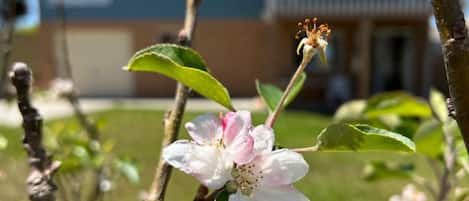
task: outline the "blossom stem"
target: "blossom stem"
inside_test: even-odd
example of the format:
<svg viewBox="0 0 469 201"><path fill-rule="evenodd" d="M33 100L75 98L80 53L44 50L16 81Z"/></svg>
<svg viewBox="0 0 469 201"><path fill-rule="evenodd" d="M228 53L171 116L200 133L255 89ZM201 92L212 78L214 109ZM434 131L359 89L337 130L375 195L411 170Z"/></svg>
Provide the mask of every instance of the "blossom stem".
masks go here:
<svg viewBox="0 0 469 201"><path fill-rule="evenodd" d="M302 62L301 62L286 88L280 100L273 111L266 120L265 125L268 127L272 128L276 121L279 115L282 111L284 109L284 105L287 98L293 87L295 82L299 79L301 74L309 63L311 61L312 57L307 56L303 56Z"/></svg>
<svg viewBox="0 0 469 201"><path fill-rule="evenodd" d="M164 138L162 144L162 149L176 140L182 120L187 100L190 92L189 88L178 82L177 86L174 104L172 109L165 118L164 123ZM164 201L167 186L171 175L172 167L163 160L161 156L157 166L155 175L152 182L148 196L144 199L147 201ZM197 10L202 0L186 0L186 14L183 28L179 33L179 45L191 46L194 31L197 19Z"/></svg>
<svg viewBox="0 0 469 201"><path fill-rule="evenodd" d="M318 152L319 150L319 144L315 145L310 147L298 148L291 149L292 151L300 153L313 152Z"/></svg>

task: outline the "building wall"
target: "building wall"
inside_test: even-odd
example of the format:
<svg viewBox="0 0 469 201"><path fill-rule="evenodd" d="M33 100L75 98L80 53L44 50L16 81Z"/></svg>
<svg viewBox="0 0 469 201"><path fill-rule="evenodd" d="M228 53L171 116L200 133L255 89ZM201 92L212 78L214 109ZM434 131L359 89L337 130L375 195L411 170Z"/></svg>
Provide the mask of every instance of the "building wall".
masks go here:
<svg viewBox="0 0 469 201"><path fill-rule="evenodd" d="M261 20L212 20L206 19L199 21L193 45L206 61L212 73L223 83L227 86L233 96L252 96L256 95L254 82L256 78L264 80L274 80L275 68L267 65L270 59L267 55L268 51L267 25ZM121 68L125 65L131 54L122 61L122 54L117 58L112 58L112 54L107 54L98 40L95 44L89 43L85 45L74 42L78 33L95 33L101 37L104 35L97 33L126 32L131 34L132 46L122 46L122 48L131 48L130 53L145 47L161 41L163 36L177 33L181 26L181 20L162 20L158 21L140 20L138 21L128 21L112 22L108 21L94 22L69 22L67 27L70 53L82 54L99 49L100 51L88 56L88 62L81 62L77 59L84 57L71 57L73 71L76 76L81 76L77 72L92 68L84 65L91 65L89 62L104 63L98 60L118 60L122 62L106 63L115 66L116 75L122 72ZM60 32L58 24L50 23L43 23L38 33L27 40L19 40L26 44L28 40L34 41L36 48L31 49L27 55L31 55L36 58L31 60L37 68L37 80L41 87L47 87L49 81L61 71L60 54L58 58L56 53L60 51L57 36ZM153 96L164 97L172 96L174 92L175 82L160 75L149 73L129 73L133 78L135 91L124 96L148 97ZM117 79L113 71L102 77L100 81L112 84L102 84L108 86L110 91L115 91L114 96L122 96L123 94L116 91L116 87L124 81ZM87 86L81 92L87 96L94 96L99 95L94 92L86 91L94 88L78 83L78 85ZM20 49L28 50L25 44L18 44ZM115 46L109 48L108 53L119 47ZM83 81L87 79L77 78L77 81ZM104 96L113 96L111 92Z"/></svg>

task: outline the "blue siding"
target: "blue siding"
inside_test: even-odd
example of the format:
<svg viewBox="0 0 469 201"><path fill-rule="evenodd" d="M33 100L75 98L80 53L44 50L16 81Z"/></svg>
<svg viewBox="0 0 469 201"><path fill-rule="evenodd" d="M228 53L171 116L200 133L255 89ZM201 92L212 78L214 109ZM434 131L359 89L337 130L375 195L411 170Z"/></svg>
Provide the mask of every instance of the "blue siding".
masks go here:
<svg viewBox="0 0 469 201"><path fill-rule="evenodd" d="M154 18L167 19L182 18L184 14L185 4L185 0L113 0L113 4L106 8L92 7L70 7L66 9L68 20L79 20L114 19L118 20L123 19L150 19ZM263 0L204 0L200 8L200 16L204 18L259 18L263 7ZM55 8L46 1L41 1L41 12L43 20L49 20L55 18L56 14Z"/></svg>

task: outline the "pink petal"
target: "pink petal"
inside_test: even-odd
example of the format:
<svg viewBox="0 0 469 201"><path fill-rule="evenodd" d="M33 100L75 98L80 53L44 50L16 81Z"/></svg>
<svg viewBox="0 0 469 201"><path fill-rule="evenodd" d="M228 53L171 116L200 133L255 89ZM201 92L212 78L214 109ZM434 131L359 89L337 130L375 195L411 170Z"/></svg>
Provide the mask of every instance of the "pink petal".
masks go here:
<svg viewBox="0 0 469 201"><path fill-rule="evenodd" d="M223 133L223 141L226 146L230 145L237 135L243 134L247 134L248 133L251 126L251 121L250 112L246 111L239 111L235 113L229 113L224 117L222 121L224 126L222 127L224 128Z"/></svg>

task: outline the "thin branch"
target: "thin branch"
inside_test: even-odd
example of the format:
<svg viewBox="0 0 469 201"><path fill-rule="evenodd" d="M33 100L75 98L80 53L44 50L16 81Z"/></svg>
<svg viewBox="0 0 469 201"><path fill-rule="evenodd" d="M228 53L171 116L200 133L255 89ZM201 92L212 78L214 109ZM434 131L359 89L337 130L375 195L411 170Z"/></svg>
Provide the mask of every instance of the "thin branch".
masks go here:
<svg viewBox="0 0 469 201"><path fill-rule="evenodd" d="M57 5L56 9L59 17L60 29L60 35L59 33L61 47L61 51L63 55L63 57L62 64L64 69L65 77L71 78L73 77L71 63L69 57L69 51L67 39L67 30L66 15L66 11L65 4L64 0L60 0L60 1Z"/></svg>
<svg viewBox="0 0 469 201"><path fill-rule="evenodd" d="M38 112L37 109L32 106L30 96L32 81L32 71L23 63L15 63L13 69L10 73L10 78L17 91L18 106L23 118L23 125L24 133L23 146L27 153L30 167L31 169L27 181L27 192L31 201L54 201L57 188L53 181L54 174L58 169L61 163L57 161L52 161L51 156L47 154L42 144L42 118Z"/></svg>
<svg viewBox="0 0 469 201"><path fill-rule="evenodd" d="M450 95L453 102L456 113L456 119L461 130L466 147L469 152L469 97L467 94L467 86L469 86L469 39L462 8L460 4L460 0L432 0L437 25L442 46L444 60Z"/></svg>
<svg viewBox="0 0 469 201"><path fill-rule="evenodd" d="M452 187L451 182L451 178L455 168L455 165L457 154L455 143L454 135L449 128L444 128L444 137L446 146L445 149L444 158L444 162L445 162L442 176L440 179L440 191L437 198L437 201L443 201L447 200L448 196L449 193Z"/></svg>
<svg viewBox="0 0 469 201"><path fill-rule="evenodd" d="M63 94L66 99L70 104L73 109L75 116L78 120L81 126L85 129L89 139L91 140L91 143L100 142L100 135L95 123L93 122L87 117L82 108L77 94L73 79L73 73L71 64L69 56L69 51L67 39L67 34L66 11L65 4L64 0L61 0L56 7L60 22L60 37L62 56L62 66L64 70L64 76L72 83L73 87L72 91ZM95 169L94 175L93 188L88 197L87 200L92 201L99 200L102 196L102 192L100 188L100 184L104 177L104 173L102 167ZM95 156L99 154L99 150L93 147L91 151L92 156Z"/></svg>
<svg viewBox="0 0 469 201"><path fill-rule="evenodd" d="M189 93L189 88L178 82L177 86L174 105L172 109L165 118L164 123L164 138L162 142L162 148L166 147L177 139L177 137L181 123ZM171 175L172 167L163 160L161 155L152 184L148 195L145 201L164 201L167 186ZM202 0L186 0L186 12L184 26L179 33L179 45L190 46L191 44L196 24L198 7Z"/></svg>
<svg viewBox="0 0 469 201"><path fill-rule="evenodd" d="M2 11L2 17L4 20L3 32L2 37L2 63L0 77L0 97L5 95L8 99L9 93L7 86L8 85L7 81L7 76L8 68L12 52L13 46L13 37L15 28L16 10L16 0L3 0L4 7Z"/></svg>

